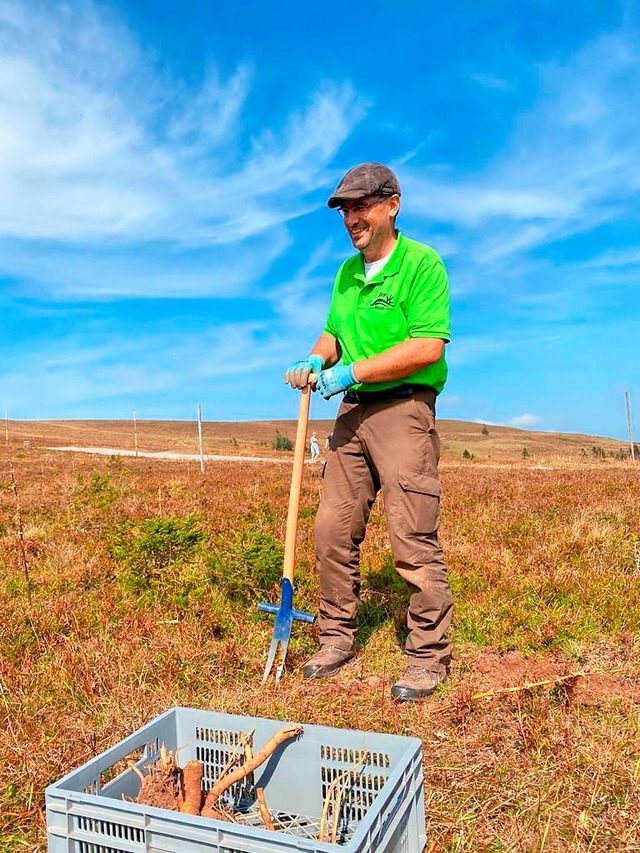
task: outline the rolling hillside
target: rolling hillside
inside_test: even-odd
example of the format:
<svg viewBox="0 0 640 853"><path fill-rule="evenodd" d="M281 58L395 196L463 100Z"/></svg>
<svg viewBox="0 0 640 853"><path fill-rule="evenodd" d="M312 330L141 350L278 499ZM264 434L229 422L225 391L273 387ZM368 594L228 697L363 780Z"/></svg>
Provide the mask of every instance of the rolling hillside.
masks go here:
<svg viewBox="0 0 640 853"><path fill-rule="evenodd" d="M601 448L609 455L628 448L626 443L609 438L577 434L566 434L525 430L453 420L439 420L438 427L442 443L443 462L462 460L465 450L472 456L471 463L504 463L520 461L531 465L555 462L600 462L596 449ZM27 442L34 447L68 446L81 447L104 447L131 451L136 447L133 421L112 421L108 420L80 421L8 421L8 442L13 445ZM282 456L272 446L277 433L294 440L296 425L291 419L278 421L222 422L207 421L202 424L205 454L266 455ZM197 423L184 421L137 421L137 442L139 451L168 451L186 453L198 453ZM317 431L322 449L334 423L329 420L312 420L309 429Z"/></svg>

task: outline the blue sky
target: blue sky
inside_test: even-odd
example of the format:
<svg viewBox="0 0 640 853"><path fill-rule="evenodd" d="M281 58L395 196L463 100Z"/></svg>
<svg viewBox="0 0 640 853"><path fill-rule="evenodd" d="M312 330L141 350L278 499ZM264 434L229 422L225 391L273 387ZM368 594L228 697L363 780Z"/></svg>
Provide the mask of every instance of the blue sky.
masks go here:
<svg viewBox="0 0 640 853"><path fill-rule="evenodd" d="M176 0L122 0L115 2L0 0L0 312L3 336L0 405L14 419L131 418L192 419L200 402L205 420L294 418L298 399L281 381L287 364L307 353L324 322L335 270L352 249L337 215L325 201L342 174L354 164L373 159L393 166L404 189L399 225L405 234L433 245L445 258L451 281L453 340L447 351L451 377L439 401L439 417L626 438L625 390L629 390L640 438L640 11L637 2L522 0L345 4L327 0L321 4ZM313 398L312 417L333 417L337 402Z"/></svg>

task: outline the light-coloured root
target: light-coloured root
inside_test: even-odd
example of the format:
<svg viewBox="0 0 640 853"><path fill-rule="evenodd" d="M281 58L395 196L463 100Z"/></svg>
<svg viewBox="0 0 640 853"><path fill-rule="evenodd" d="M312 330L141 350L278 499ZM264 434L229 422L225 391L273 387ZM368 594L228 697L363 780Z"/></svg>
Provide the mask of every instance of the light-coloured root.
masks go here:
<svg viewBox="0 0 640 853"><path fill-rule="evenodd" d="M501 688L498 688L483 692L474 694L470 697L470 701L476 701L482 699L490 699L500 695L530 690L543 686L550 686L582 677L588 677L589 673L583 671L579 671L569 674L535 682L529 682L519 685Z"/></svg>
<svg viewBox="0 0 640 853"><path fill-rule="evenodd" d="M252 743L252 740L255 729L253 729L247 734L240 733L238 742L231 753L227 762L218 777L217 782L219 782L224 778L231 768L237 765L241 761L240 754L240 749L244 747L246 756L247 745Z"/></svg>
<svg viewBox="0 0 640 853"><path fill-rule="evenodd" d="M182 771L181 788L179 800L179 811L183 813L194 815L200 815L203 800L202 787L202 780L204 772L204 767L201 761L193 760L187 763Z"/></svg>
<svg viewBox="0 0 640 853"><path fill-rule="evenodd" d="M160 748L160 767L164 773L171 771L178 766L173 752L166 749L166 745L163 743Z"/></svg>
<svg viewBox="0 0 640 853"><path fill-rule="evenodd" d="M250 762L253 758L253 734L255 730L253 730L247 735L241 737L241 745L244 746L245 758L245 762Z"/></svg>
<svg viewBox="0 0 640 853"><path fill-rule="evenodd" d="M258 804L259 812L265 827L267 830L274 831L275 829L271 815L267 805L263 788L256 788L256 795Z"/></svg>
<svg viewBox="0 0 640 853"><path fill-rule="evenodd" d="M247 776L268 759L280 745L288 740L298 736L302 731L302 726L291 726L281 730L268 740L261 750L254 754L251 760L246 762L240 767L218 779L207 795L201 814L206 817L213 817L212 812L216 811L216 804L222 793L234 784Z"/></svg>
<svg viewBox="0 0 640 853"><path fill-rule="evenodd" d="M144 775L136 765L133 761L129 761L127 765L138 777L141 782L145 779Z"/></svg>
<svg viewBox="0 0 640 853"><path fill-rule="evenodd" d="M345 780L361 766L365 765L368 759L368 753L366 753L361 760L335 778L331 783L327 791L321 815L318 841L330 840L332 844L336 842L339 815L346 784L342 784ZM329 839L325 838L327 831L327 822L330 809L333 814L333 818L331 836Z"/></svg>

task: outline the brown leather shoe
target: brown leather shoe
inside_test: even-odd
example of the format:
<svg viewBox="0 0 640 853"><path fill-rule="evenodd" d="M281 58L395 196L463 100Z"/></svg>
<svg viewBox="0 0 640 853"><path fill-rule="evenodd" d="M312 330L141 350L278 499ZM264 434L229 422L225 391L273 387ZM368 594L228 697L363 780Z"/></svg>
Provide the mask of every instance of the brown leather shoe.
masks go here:
<svg viewBox="0 0 640 853"><path fill-rule="evenodd" d="M325 677L334 673L350 660L354 657L355 652L342 650L332 646L327 645L320 648L302 667L302 674L304 679L317 678Z"/></svg>
<svg viewBox="0 0 640 853"><path fill-rule="evenodd" d="M392 697L399 701L419 701L432 695L438 686L447 683L447 672L435 672L418 665L408 665L402 677L391 688Z"/></svg>

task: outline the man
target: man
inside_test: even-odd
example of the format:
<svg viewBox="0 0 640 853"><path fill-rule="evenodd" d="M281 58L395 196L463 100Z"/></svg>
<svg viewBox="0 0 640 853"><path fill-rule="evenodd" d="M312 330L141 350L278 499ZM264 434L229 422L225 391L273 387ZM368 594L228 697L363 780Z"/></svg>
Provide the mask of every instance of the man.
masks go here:
<svg viewBox="0 0 640 853"><path fill-rule="evenodd" d="M437 538L441 489L437 470L440 448L435 426L435 401L448 376L443 349L450 338L448 279L442 260L432 248L406 238L396 228L401 192L397 177L387 166L367 162L348 171L327 203L340 213L357 254L344 262L337 273L326 326L308 357L291 365L284 380L298 390L310 383L326 398L345 393L335 423L315 529L317 566L320 580L320 649L302 668L304 678L330 676L354 656L360 586L359 555L370 512L378 490L382 491L395 568L407 583L411 594L407 617L406 670L391 692L398 701L421 701L446 681L452 651L446 633L451 621L453 604L444 557Z"/></svg>

